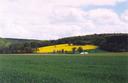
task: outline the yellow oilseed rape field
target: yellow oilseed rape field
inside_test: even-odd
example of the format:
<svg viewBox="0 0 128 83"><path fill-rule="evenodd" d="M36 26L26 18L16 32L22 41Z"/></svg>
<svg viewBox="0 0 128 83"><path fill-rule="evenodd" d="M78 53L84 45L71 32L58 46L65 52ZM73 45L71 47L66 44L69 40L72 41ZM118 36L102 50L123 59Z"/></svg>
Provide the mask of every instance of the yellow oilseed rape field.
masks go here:
<svg viewBox="0 0 128 83"><path fill-rule="evenodd" d="M93 50L97 48L97 46L93 45L88 45L90 44L86 45L79 45L65 44L60 44L58 45L47 46L43 47L37 48L37 51L35 52L40 53L52 53L58 51L64 50L65 51L71 52L73 48L79 49L78 48L80 47L84 49L82 50Z"/></svg>

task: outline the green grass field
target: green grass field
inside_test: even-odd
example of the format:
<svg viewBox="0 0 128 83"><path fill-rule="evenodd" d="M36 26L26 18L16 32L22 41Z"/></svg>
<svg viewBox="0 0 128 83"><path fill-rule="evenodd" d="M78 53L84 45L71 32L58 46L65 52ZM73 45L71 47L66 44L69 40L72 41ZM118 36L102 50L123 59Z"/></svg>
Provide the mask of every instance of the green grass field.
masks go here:
<svg viewBox="0 0 128 83"><path fill-rule="evenodd" d="M96 54L81 56L83 55L56 55L44 56L33 54L32 55L30 54L25 56L25 54L23 55L15 55L11 54L9 55L3 54L5 55L0 55L0 83L128 83L128 53L106 53L104 54Z"/></svg>

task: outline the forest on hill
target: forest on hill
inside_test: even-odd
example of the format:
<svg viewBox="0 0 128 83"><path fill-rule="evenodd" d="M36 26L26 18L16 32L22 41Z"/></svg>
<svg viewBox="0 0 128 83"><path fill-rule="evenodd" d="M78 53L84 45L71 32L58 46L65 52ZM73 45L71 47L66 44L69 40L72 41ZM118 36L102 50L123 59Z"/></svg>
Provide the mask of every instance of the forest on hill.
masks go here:
<svg viewBox="0 0 128 83"><path fill-rule="evenodd" d="M99 49L106 51L113 52L128 52L128 36L127 32L126 34L118 33L120 34L95 34L91 35L79 36L63 38L56 40L36 40L20 39L4 38L0 38L0 53L33 53L36 48L47 46L61 44L65 44L65 43L77 45L82 45L91 44L96 45L100 48Z"/></svg>

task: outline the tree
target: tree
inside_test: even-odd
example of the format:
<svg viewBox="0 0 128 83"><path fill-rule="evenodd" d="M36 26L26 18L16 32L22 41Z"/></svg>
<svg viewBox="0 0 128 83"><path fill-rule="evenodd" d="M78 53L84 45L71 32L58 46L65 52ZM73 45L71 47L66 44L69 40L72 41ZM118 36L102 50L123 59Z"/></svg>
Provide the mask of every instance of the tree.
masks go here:
<svg viewBox="0 0 128 83"><path fill-rule="evenodd" d="M76 51L76 47L72 48L72 52L74 55Z"/></svg>
<svg viewBox="0 0 128 83"><path fill-rule="evenodd" d="M108 37L103 41L102 42L100 45L100 48L107 51L118 52L124 52L128 51L128 36L111 36L109 37Z"/></svg>
<svg viewBox="0 0 128 83"><path fill-rule="evenodd" d="M62 48L61 53L64 53L64 49L63 50Z"/></svg>
<svg viewBox="0 0 128 83"><path fill-rule="evenodd" d="M80 47L76 50L80 53L84 51L82 47Z"/></svg>

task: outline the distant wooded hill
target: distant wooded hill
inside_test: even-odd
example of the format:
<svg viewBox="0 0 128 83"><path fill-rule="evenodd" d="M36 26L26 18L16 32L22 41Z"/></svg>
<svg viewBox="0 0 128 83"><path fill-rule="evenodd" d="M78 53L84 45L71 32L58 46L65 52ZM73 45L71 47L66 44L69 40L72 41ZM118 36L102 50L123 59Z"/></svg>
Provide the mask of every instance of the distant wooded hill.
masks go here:
<svg viewBox="0 0 128 83"><path fill-rule="evenodd" d="M36 48L40 47L53 45L60 44L64 44L66 43L71 44L78 45L93 44L99 46L99 49L112 52L128 52L128 35L127 33L125 34L95 34L91 35L79 36L71 37L63 38L56 40L44 40L46 41L39 40L35 40L19 39L4 38L0 38L0 53L33 53L34 50L36 50Z"/></svg>

